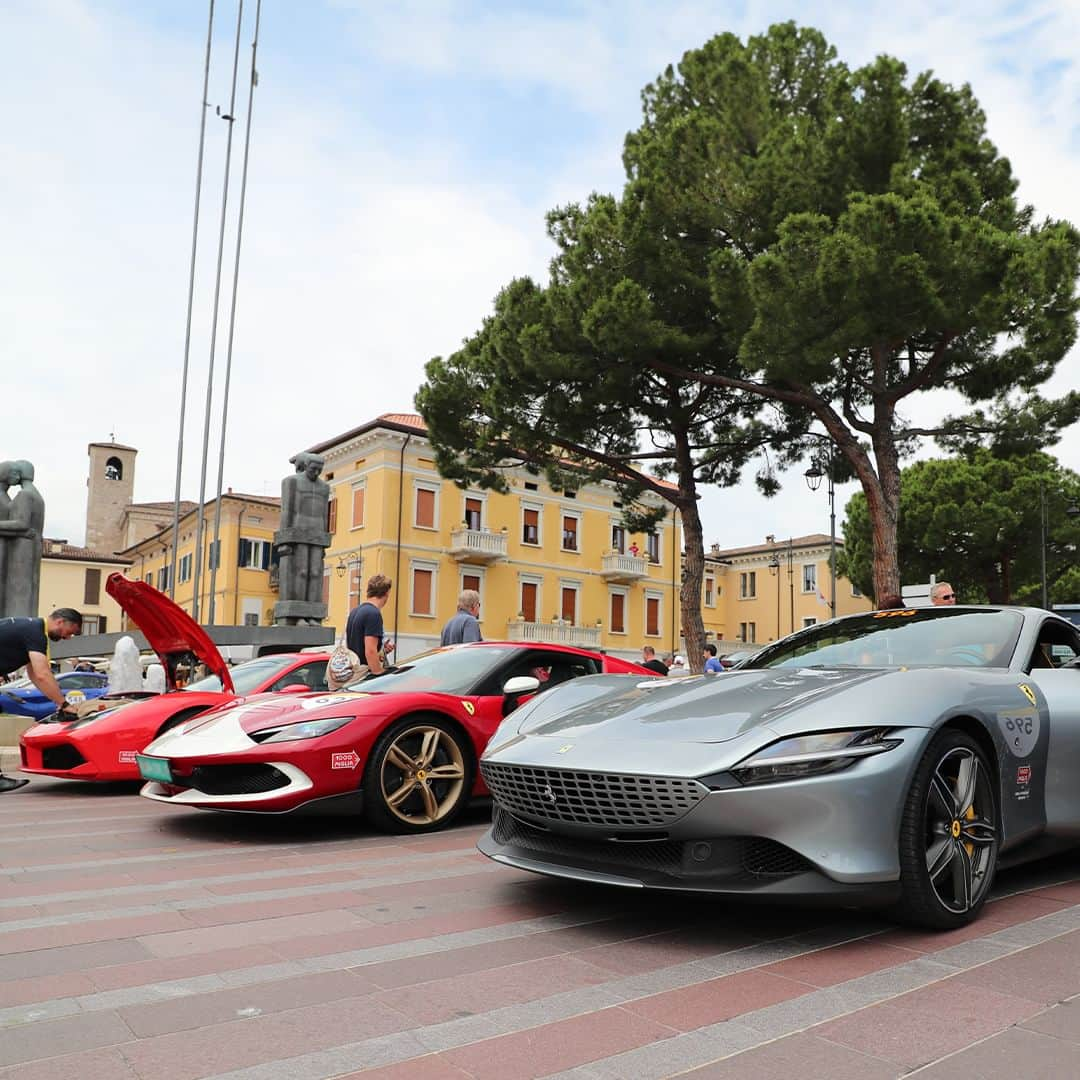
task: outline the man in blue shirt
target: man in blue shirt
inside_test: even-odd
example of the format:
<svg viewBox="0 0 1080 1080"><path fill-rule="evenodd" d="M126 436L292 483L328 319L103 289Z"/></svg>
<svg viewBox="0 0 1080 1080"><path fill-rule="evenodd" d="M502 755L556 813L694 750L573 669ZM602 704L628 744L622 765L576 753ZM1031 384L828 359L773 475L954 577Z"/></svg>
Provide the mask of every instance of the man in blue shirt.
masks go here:
<svg viewBox="0 0 1080 1080"><path fill-rule="evenodd" d="M443 629L441 637L441 646L456 644L481 641L482 637L478 620L480 605L479 593L474 590L466 589L459 596L456 614L449 619Z"/></svg>
<svg viewBox="0 0 1080 1080"><path fill-rule="evenodd" d="M384 673L384 656L395 648L393 642L384 643L384 632L382 610L386 605L392 585L391 579L381 574L375 574L368 580L366 592L367 600L351 611L346 622L346 644L368 667L372 676Z"/></svg>
<svg viewBox="0 0 1080 1080"><path fill-rule="evenodd" d="M58 608L47 618L12 617L0 619L0 675L7 675L25 665L30 681L62 711L66 703L64 695L52 672L48 658L48 642L64 640L81 632L82 618L81 613L69 608ZM15 790L25 785L28 780L9 778L0 773L0 793Z"/></svg>
<svg viewBox="0 0 1080 1080"><path fill-rule="evenodd" d="M715 644L711 643L707 643L704 648L703 654L705 662L703 670L707 673L720 673L724 670L720 661L717 656L717 648Z"/></svg>

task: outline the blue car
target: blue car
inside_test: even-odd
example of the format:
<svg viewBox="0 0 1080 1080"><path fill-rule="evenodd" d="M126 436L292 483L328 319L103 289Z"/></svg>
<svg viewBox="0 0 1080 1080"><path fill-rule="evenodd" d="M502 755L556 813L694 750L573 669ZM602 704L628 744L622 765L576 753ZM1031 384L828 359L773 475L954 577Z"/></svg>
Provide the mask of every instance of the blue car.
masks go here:
<svg viewBox="0 0 1080 1080"><path fill-rule="evenodd" d="M56 705L26 678L15 683L0 687L0 712L25 716L31 719L40 720L56 712ZM97 672L82 672L70 671L56 676L60 688L70 700L80 700L80 694L86 699L100 697L107 692L108 675Z"/></svg>

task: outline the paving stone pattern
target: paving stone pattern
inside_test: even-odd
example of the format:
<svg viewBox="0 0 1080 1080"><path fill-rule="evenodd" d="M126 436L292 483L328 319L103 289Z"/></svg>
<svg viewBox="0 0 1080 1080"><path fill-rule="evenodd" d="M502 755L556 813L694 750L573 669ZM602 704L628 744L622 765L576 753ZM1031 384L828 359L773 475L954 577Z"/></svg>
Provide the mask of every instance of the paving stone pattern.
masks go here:
<svg viewBox="0 0 1080 1080"><path fill-rule="evenodd" d="M795 1077L799 1079L1080 1077L1080 857L1069 856L1000 875L995 898L975 926L944 935L899 928L872 914L730 904L706 898L665 897L554 882L497 867L473 849L486 817L480 810L451 832L413 838L378 836L343 818L253 819L183 811L137 799L134 788L37 780L0 801L0 1080L94 1077L103 1080L263 1080L499 1078Z"/></svg>

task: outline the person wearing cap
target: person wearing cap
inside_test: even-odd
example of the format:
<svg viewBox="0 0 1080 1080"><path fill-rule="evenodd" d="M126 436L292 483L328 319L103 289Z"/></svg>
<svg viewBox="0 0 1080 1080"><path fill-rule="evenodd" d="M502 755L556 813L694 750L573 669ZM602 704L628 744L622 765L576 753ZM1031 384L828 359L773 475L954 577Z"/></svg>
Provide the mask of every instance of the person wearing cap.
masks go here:
<svg viewBox="0 0 1080 1080"><path fill-rule="evenodd" d="M70 608L57 608L46 618L12 617L0 619L0 674L7 675L24 666L30 680L38 690L57 706L58 711L63 712L67 704L63 693L52 672L48 657L48 642L65 640L80 633L83 620L79 612ZM29 782L25 779L16 779L4 776L0 771L0 793L16 790Z"/></svg>
<svg viewBox="0 0 1080 1080"><path fill-rule="evenodd" d="M673 660L668 673L669 677L686 675L690 673L684 658L681 654L676 654Z"/></svg>

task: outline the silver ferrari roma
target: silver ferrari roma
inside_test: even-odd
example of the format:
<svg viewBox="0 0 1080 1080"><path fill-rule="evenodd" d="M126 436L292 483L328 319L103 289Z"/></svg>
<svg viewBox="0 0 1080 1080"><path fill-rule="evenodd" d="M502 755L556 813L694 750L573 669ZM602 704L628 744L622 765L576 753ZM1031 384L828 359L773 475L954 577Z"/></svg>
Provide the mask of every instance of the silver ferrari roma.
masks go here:
<svg viewBox="0 0 1080 1080"><path fill-rule="evenodd" d="M606 675L580 679L533 698L505 720L489 743L480 767L495 800L494 823L478 845L484 854L510 866L572 879L625 886L893 906L902 919L944 929L970 922L985 901L997 867L1080 842L1080 632L1068 621L1040 609L960 606L880 611L819 623L768 646L737 671L675 680Z"/></svg>

